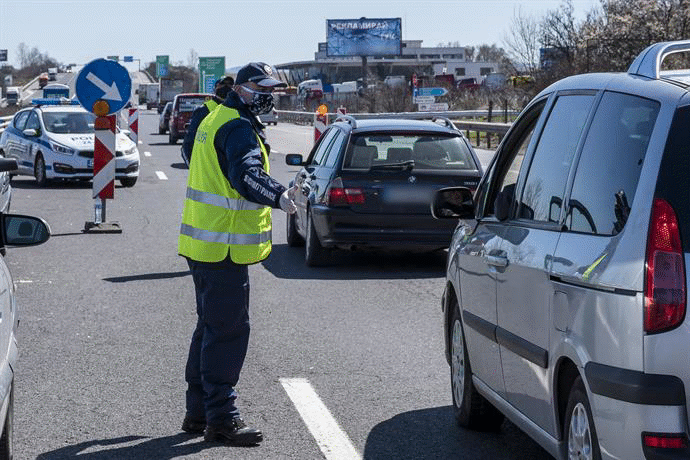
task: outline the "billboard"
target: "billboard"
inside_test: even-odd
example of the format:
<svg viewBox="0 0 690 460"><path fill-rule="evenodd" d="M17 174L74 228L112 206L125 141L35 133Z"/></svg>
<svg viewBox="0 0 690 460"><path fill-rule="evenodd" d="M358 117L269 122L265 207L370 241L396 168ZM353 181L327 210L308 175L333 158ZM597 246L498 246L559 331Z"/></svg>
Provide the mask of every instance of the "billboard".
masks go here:
<svg viewBox="0 0 690 460"><path fill-rule="evenodd" d="M401 18L375 19L360 18L362 19L345 19L327 20L327 56L331 57L344 56L394 56L401 55L402 44L401 23Z"/></svg>
<svg viewBox="0 0 690 460"><path fill-rule="evenodd" d="M225 56L220 57L199 57L199 91L201 92L214 94L214 83L225 75Z"/></svg>

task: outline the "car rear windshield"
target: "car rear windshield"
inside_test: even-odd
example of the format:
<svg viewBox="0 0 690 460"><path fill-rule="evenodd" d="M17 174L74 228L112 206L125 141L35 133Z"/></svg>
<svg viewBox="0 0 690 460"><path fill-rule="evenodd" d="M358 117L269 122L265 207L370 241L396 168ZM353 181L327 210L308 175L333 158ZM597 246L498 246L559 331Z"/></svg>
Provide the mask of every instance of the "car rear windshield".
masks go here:
<svg viewBox="0 0 690 460"><path fill-rule="evenodd" d="M368 133L353 135L344 160L343 168L366 169L381 166L402 164L411 165L414 169L443 170L477 170L476 165L466 143L459 135L440 135L436 133Z"/></svg>
<svg viewBox="0 0 690 460"><path fill-rule="evenodd" d="M81 134L94 133L94 129L95 115L87 112L43 112L43 118L44 124L47 131L58 134Z"/></svg>
<svg viewBox="0 0 690 460"><path fill-rule="evenodd" d="M202 105L207 99L207 97L200 96L198 97L187 97L178 99L178 112L187 112L194 111L198 107Z"/></svg>

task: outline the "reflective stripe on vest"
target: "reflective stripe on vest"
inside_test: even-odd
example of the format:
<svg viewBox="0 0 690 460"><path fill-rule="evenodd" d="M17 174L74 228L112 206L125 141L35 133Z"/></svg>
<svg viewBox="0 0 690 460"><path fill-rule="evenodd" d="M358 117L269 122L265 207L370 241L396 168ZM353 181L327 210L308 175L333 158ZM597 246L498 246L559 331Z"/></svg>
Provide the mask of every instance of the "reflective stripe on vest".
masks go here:
<svg viewBox="0 0 690 460"><path fill-rule="evenodd" d="M201 191L188 187L186 194L186 198L197 202L219 207L226 209L238 211L245 210L260 210L269 207L243 199L235 199Z"/></svg>
<svg viewBox="0 0 690 460"><path fill-rule="evenodd" d="M230 245L257 245L271 241L273 232L269 231L258 234L238 234L215 232L195 228L186 224L182 224L180 233L195 239L212 243L218 243Z"/></svg>
<svg viewBox="0 0 690 460"><path fill-rule="evenodd" d="M216 134L223 125L239 117L238 111L221 104L202 120L196 134L191 160L185 201L179 238L179 253L193 260L203 262L219 262L230 256L232 261L239 264L257 263L266 258L271 252L271 207L248 201L234 189L222 171L214 144ZM265 146L257 134L257 141L261 150L263 168L268 173L270 168Z"/></svg>

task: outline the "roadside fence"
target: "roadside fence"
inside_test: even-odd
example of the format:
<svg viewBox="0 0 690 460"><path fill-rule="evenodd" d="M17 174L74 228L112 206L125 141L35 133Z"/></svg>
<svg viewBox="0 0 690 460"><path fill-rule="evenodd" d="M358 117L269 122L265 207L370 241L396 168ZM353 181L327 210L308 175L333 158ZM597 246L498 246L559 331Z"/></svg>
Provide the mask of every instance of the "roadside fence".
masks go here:
<svg viewBox="0 0 690 460"><path fill-rule="evenodd" d="M416 119L431 119L438 117L450 119L457 128L465 132L468 139L473 140L477 147L481 147L483 140L488 149L498 144L506 134L512 124L480 121L474 119L488 116L488 110L471 110L469 111L429 112L374 113L348 113L356 119L391 119L395 118ZM281 121L288 123L307 125L314 125L314 112L276 110ZM336 121L340 114L329 112L328 116L331 123ZM512 111L508 115L515 116L520 112Z"/></svg>

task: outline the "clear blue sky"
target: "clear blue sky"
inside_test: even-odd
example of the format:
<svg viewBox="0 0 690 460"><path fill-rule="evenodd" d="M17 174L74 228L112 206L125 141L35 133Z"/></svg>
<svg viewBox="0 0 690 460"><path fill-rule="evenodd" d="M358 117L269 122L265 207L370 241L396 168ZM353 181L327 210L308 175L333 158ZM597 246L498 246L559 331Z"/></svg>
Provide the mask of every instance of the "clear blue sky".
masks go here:
<svg viewBox="0 0 690 460"><path fill-rule="evenodd" d="M22 42L31 48L35 47L62 63L86 63L93 59L110 55L131 55L141 60L142 66L155 59L156 55L169 55L172 63L187 63L192 48L201 56L226 56L226 68L256 60L276 64L313 59L318 43L326 40L326 19L402 17L403 40L423 40L423 47L458 41L463 45L496 44L501 46L519 7L524 14L540 17L548 10L558 8L561 0L458 0L452 1L398 0L394 1L364 0L217 0L213 1L177 0L132 1L128 0L78 0L64 1L0 0L0 49L8 49L8 62L17 65L17 46ZM574 0L577 18L581 19L600 0Z"/></svg>

